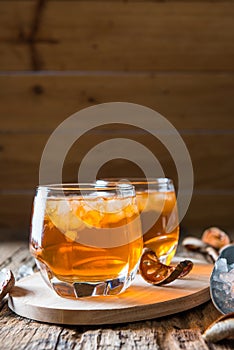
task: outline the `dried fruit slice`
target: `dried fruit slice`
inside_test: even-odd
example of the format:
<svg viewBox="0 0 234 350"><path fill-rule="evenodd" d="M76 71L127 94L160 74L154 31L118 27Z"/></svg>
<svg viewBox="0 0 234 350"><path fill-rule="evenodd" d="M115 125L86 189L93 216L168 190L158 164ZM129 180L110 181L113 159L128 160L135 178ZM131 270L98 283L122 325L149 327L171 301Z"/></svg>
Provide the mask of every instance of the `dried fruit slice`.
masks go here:
<svg viewBox="0 0 234 350"><path fill-rule="evenodd" d="M181 262L176 266L168 266L161 263L155 253L155 252L148 248L146 248L143 253L141 259L139 269L141 275L145 281L154 285L160 285L167 284L175 280L175 279L184 277L191 271L193 267L193 263L189 260L185 260Z"/></svg>

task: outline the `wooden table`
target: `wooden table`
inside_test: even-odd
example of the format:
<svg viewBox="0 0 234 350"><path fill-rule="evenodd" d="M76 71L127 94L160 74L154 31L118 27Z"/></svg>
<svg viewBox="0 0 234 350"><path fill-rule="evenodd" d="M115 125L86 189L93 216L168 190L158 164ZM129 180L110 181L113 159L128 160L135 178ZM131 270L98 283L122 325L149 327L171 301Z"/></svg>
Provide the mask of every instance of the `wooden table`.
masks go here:
<svg viewBox="0 0 234 350"><path fill-rule="evenodd" d="M10 311L5 300L1 303L0 324L0 349L3 350L15 349L19 350L38 349L36 350L57 349L61 350L66 349L116 349L157 349L163 350L184 349L204 350L202 349L223 350L234 349L234 340L226 340L216 344L208 344L203 341L201 335L208 325L220 315L211 302L209 302L188 311L165 317L148 321L125 324L100 326L71 326L51 325L34 321L20 317ZM25 265L32 265L32 259L29 254L27 244L20 242L2 243L0 247L0 269L6 267L12 269L16 277L20 266Z"/></svg>

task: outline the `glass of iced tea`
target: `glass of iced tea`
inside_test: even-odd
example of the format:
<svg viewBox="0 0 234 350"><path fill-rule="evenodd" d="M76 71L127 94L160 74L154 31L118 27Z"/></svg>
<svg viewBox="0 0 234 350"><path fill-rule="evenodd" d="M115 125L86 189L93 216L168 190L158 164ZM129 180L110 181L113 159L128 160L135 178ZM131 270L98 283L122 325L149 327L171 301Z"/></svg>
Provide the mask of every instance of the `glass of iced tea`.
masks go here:
<svg viewBox="0 0 234 350"><path fill-rule="evenodd" d="M140 178L118 179L107 179L110 181L118 181L124 183L130 183L134 185L136 193L138 208L141 215L142 229L143 234L144 246L152 249L156 254L162 263L170 264L171 260L175 254L179 237L179 226L177 206L176 196L173 181L167 178L156 178L148 179Z"/></svg>
<svg viewBox="0 0 234 350"><path fill-rule="evenodd" d="M141 224L134 188L131 184L105 182L105 185L91 184L68 184L39 186L34 200L30 242L30 250L35 259L44 279L60 296L74 299L82 297L105 295L115 295L127 289L133 280L136 274L143 247Z"/></svg>

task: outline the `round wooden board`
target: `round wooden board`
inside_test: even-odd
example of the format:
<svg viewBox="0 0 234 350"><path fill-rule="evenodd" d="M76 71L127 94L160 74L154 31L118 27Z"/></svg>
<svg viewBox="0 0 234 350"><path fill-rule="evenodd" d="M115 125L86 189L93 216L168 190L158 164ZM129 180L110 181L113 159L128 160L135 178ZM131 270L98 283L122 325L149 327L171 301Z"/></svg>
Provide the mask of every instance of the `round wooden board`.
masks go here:
<svg viewBox="0 0 234 350"><path fill-rule="evenodd" d="M48 288L39 273L29 276L18 281L11 293L8 300L8 304L11 310L21 316L43 322L74 325L111 324L137 321L155 318L164 316L190 309L203 303L210 299L209 288L209 278L214 265L202 264L195 264L191 273L183 279L177 280L165 286L159 287L155 287L147 283L138 275L128 290L118 296L95 297L83 298L79 300L73 300L61 298L52 290Z"/></svg>

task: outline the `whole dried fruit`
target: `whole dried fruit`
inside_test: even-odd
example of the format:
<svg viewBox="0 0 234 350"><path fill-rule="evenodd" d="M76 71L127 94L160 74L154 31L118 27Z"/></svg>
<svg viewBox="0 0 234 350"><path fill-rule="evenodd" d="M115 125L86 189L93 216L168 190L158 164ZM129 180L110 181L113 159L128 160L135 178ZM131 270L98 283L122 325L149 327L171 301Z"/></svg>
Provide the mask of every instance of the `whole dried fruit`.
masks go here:
<svg viewBox="0 0 234 350"><path fill-rule="evenodd" d="M148 248L146 248L143 253L141 259L139 269L141 275L145 281L154 285L160 285L167 284L173 281L178 278L181 278L185 276L192 270L193 264L191 261L187 260L181 262L176 266L168 266L161 263L155 253L155 252Z"/></svg>
<svg viewBox="0 0 234 350"><path fill-rule="evenodd" d="M208 327L202 336L205 341L210 342L217 342L224 339L232 337L234 337L234 313L230 313L219 318Z"/></svg>
<svg viewBox="0 0 234 350"><path fill-rule="evenodd" d="M194 251L199 251L205 249L207 246L206 242L205 244L201 239L191 236L189 236L183 239L182 244L186 249Z"/></svg>
<svg viewBox="0 0 234 350"><path fill-rule="evenodd" d="M228 235L223 231L216 227L211 227L204 231L204 232L202 236L202 241L207 244L215 248L215 249L219 249L226 245L227 245L230 243L230 239Z"/></svg>
<svg viewBox="0 0 234 350"><path fill-rule="evenodd" d="M195 251L201 253L209 263L214 263L217 259L219 255L216 249L210 245L204 242L201 239L194 237L191 236L187 237L183 240L182 245L188 250Z"/></svg>

